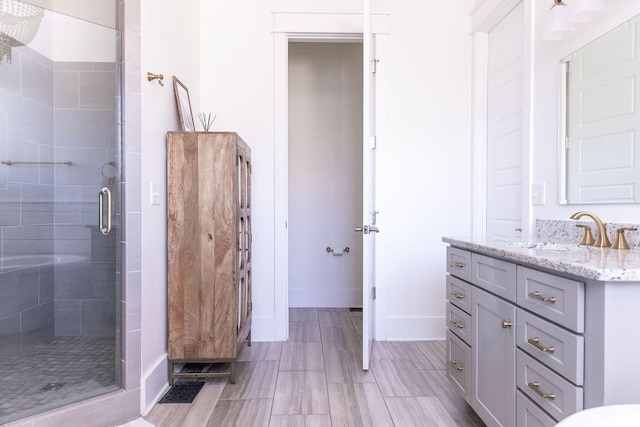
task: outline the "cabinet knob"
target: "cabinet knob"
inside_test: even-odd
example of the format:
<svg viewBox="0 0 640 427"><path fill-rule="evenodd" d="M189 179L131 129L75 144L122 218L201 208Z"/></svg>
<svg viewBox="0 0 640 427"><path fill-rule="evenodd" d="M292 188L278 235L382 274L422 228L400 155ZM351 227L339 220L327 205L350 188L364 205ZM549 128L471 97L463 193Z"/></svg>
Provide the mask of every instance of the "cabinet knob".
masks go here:
<svg viewBox="0 0 640 427"><path fill-rule="evenodd" d="M507 329L507 328L511 328L513 326L511 322L504 320L501 323L502 328Z"/></svg>

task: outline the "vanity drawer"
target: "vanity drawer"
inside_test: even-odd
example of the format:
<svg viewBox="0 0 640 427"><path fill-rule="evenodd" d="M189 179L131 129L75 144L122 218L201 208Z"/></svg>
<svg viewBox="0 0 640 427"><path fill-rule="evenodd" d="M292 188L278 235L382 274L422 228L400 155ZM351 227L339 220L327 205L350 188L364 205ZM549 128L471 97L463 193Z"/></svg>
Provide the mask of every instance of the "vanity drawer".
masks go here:
<svg viewBox="0 0 640 427"><path fill-rule="evenodd" d="M517 387L534 402L538 405L558 421L574 413L583 409L583 388L574 385L537 361L522 351L517 349L516 378Z"/></svg>
<svg viewBox="0 0 640 427"><path fill-rule="evenodd" d="M471 316L460 309L451 303L447 303L447 315L446 315L448 327L460 338L470 346L471 340Z"/></svg>
<svg viewBox="0 0 640 427"><path fill-rule="evenodd" d="M450 274L466 281L471 281L471 253L465 250L449 246L446 250L447 260L447 264L446 271Z"/></svg>
<svg viewBox="0 0 640 427"><path fill-rule="evenodd" d="M471 357L471 352L470 347L461 340L447 328L446 333L446 341L447 363L446 367L447 376L468 403L470 401Z"/></svg>
<svg viewBox="0 0 640 427"><path fill-rule="evenodd" d="M517 272L517 301L518 305L552 321L579 333L584 333L584 283L524 267L518 265Z"/></svg>
<svg viewBox="0 0 640 427"><path fill-rule="evenodd" d="M552 427L558 423L520 391L517 391L516 405L517 409L517 427Z"/></svg>
<svg viewBox="0 0 640 427"><path fill-rule="evenodd" d="M472 256L472 277L471 282L475 285L512 302L516 302L516 264L474 253Z"/></svg>
<svg viewBox="0 0 640 427"><path fill-rule="evenodd" d="M517 317L516 342L519 347L533 357L577 385L583 385L584 377L584 337L572 333L556 325L523 310L518 308Z"/></svg>
<svg viewBox="0 0 640 427"><path fill-rule="evenodd" d="M468 313L471 313L471 285L451 275L447 275L446 280L446 286L447 298L450 302Z"/></svg>

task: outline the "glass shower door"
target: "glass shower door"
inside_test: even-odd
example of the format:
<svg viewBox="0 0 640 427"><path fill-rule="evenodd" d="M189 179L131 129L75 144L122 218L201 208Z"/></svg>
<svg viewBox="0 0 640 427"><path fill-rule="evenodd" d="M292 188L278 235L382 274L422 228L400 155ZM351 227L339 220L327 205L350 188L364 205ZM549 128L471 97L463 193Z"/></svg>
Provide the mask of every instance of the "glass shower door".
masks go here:
<svg viewBox="0 0 640 427"><path fill-rule="evenodd" d="M119 304L122 296L119 278L120 208L119 204L120 160L118 32L113 28L66 14L46 10L14 0L0 0L0 379L0 424L92 397L119 388ZM77 16L94 15L96 10L78 11Z"/></svg>

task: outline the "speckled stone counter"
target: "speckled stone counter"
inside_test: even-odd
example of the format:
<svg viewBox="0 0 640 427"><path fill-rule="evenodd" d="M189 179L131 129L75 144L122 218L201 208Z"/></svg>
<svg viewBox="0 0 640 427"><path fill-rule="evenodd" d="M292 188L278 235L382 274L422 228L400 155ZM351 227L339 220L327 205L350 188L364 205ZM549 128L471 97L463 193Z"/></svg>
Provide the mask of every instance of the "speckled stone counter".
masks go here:
<svg viewBox="0 0 640 427"><path fill-rule="evenodd" d="M490 241L482 237L471 238L467 237L443 237L442 241L453 246L488 255L552 270L599 281L640 281L640 250L635 248L630 250L618 250L607 248L597 248L590 246L582 246L575 244L564 244L536 250L536 244L531 244L531 249L525 246L530 242L512 241Z"/></svg>

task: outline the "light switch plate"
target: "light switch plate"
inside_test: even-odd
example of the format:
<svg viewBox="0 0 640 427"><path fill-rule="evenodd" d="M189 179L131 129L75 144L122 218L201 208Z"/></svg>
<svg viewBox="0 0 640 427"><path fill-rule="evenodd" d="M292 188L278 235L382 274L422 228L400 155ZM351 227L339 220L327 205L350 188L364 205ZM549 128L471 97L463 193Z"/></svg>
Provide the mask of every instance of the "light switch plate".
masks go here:
<svg viewBox="0 0 640 427"><path fill-rule="evenodd" d="M539 206L544 206L546 202L545 185L544 183L533 183L532 186L532 205Z"/></svg>
<svg viewBox="0 0 640 427"><path fill-rule="evenodd" d="M158 182L151 181L151 205L159 205L160 203L160 187Z"/></svg>

